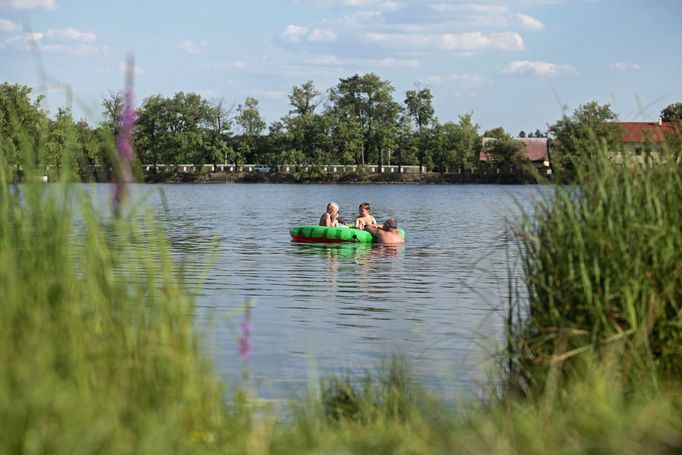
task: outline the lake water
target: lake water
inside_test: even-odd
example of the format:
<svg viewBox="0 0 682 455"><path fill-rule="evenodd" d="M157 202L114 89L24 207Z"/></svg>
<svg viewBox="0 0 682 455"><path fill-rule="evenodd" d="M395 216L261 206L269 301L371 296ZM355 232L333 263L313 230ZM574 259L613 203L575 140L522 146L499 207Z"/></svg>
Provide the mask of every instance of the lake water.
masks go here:
<svg viewBox="0 0 682 455"><path fill-rule="evenodd" d="M134 196L147 195L149 203L161 207L162 192L168 204L161 216L173 247L183 266L198 302L197 325L203 334L205 350L228 385L243 385L243 371L247 369L250 386L263 398L278 399L300 391L325 373L356 372L371 368L390 355L399 354L410 363L417 378L430 389L449 396L465 390L474 392L486 379L486 371L491 364L488 354L501 344L509 263L519 277L515 251L506 236L508 223L532 202L539 186L459 185L321 185L218 184L214 185L134 185ZM393 215L407 232L407 244L397 246L296 244L290 241L289 228L294 225L316 224L330 200L340 204L342 217L352 221L360 202L369 201L379 222ZM245 300L253 298L251 349L247 365L241 363L238 353L239 325ZM106 195L111 188L98 185L97 194ZM206 264L206 253L215 264Z"/></svg>

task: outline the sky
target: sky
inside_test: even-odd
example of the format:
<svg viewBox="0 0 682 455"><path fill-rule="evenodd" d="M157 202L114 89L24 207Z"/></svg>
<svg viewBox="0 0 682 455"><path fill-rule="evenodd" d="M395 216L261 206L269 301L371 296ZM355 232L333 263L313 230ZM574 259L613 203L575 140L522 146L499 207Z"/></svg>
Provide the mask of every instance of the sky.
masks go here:
<svg viewBox="0 0 682 455"><path fill-rule="evenodd" d="M94 123L101 119L101 100L110 93L124 89L126 56L135 56L135 104L154 94L171 97L178 92L195 92L210 100L223 99L228 106L238 106L248 96L258 99L262 116L270 124L288 113L291 88L311 80L322 94L348 76L373 72L393 85L395 101L403 102L406 91L425 86L433 92L435 113L441 122L457 121L459 116L470 112L482 131L500 126L512 134L543 129L586 102L609 103L621 121L656 121L663 107L682 100L682 0L240 0L197 0L190 2L147 0L0 0L0 81L33 86L36 93L46 94L48 111L54 114L59 106L71 106L75 116Z"/></svg>

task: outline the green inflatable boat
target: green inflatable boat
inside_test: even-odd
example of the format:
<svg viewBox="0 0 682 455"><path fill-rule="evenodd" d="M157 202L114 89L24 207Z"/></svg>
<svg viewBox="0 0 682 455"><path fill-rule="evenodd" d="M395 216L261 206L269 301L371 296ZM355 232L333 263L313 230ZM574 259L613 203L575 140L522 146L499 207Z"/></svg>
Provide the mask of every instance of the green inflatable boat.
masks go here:
<svg viewBox="0 0 682 455"><path fill-rule="evenodd" d="M312 225L307 226L295 226L290 229L290 234L293 242L318 243L374 243L374 237L367 231L358 229L343 227L331 227ZM405 231L400 227L398 229L405 238Z"/></svg>

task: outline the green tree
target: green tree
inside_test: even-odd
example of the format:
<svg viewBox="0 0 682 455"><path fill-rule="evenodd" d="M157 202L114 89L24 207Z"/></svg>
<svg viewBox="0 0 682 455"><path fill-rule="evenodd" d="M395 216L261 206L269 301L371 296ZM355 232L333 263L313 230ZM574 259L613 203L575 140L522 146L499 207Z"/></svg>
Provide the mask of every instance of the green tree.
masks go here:
<svg viewBox="0 0 682 455"><path fill-rule="evenodd" d="M42 161L40 155L42 150L39 146L41 136L47 126L48 120L46 112L41 108L42 96L37 96L32 102L31 97L32 88L17 84L5 83L0 84L0 153L9 165L18 165L29 160L31 164L36 165ZM32 154L32 157L24 156L27 152Z"/></svg>
<svg viewBox="0 0 682 455"><path fill-rule="evenodd" d="M77 149L76 158L77 156L78 171L81 181L96 181L98 172L102 166L104 161L101 156L101 148L97 134L86 121L81 119L74 126L75 136L76 134Z"/></svg>
<svg viewBox="0 0 682 455"><path fill-rule="evenodd" d="M466 166L471 167L475 166L479 161L479 157L481 145L481 141L478 133L480 126L473 121L471 112L463 115L458 116L459 122L458 122L453 146L455 150L455 162L450 164L451 167L457 166L462 167Z"/></svg>
<svg viewBox="0 0 682 455"><path fill-rule="evenodd" d="M418 90L411 90L406 92L406 97L404 101L408 115L412 120L417 128L418 140L418 152L420 173L424 164L426 150L425 146L428 136L426 129L433 121L434 111L432 104L432 94L428 88L418 88Z"/></svg>
<svg viewBox="0 0 682 455"><path fill-rule="evenodd" d="M510 135L501 127L497 127L492 129L484 131L483 136L484 138L505 139L510 137Z"/></svg>
<svg viewBox="0 0 682 455"><path fill-rule="evenodd" d="M47 140L45 146L46 162L52 169L54 173L58 175L65 172L74 179L79 173L78 164L80 158L78 155L78 145L75 124L72 117L70 109L66 108L60 107L57 114L54 119L49 119L48 126Z"/></svg>
<svg viewBox="0 0 682 455"><path fill-rule="evenodd" d="M329 98L331 103L328 113L333 116L337 139L354 141L350 144L346 143L334 144L341 150L353 150L357 152L356 164L363 165L369 162L378 162L381 166L386 151L394 141L399 110L399 106L392 98L393 88L390 82L380 79L374 72L361 76L357 74L348 78L340 79L339 84L330 90ZM363 134L361 147L357 148L355 141L359 134Z"/></svg>
<svg viewBox="0 0 682 455"><path fill-rule="evenodd" d="M208 141L208 132L211 127L210 107L207 101L202 99L199 94L179 92L169 101L170 105L169 111L172 115L168 116L170 129L173 134L170 137L171 146L175 153L179 162L200 165L213 162L214 158L210 155L206 145Z"/></svg>
<svg viewBox="0 0 682 455"><path fill-rule="evenodd" d="M135 146L137 154L143 164L153 164L157 168L158 164L174 164L176 161L169 146L171 141L169 139L170 131L168 123L169 121L168 102L160 95L154 95L145 99L142 105L138 111L138 118L135 130Z"/></svg>
<svg viewBox="0 0 682 455"><path fill-rule="evenodd" d="M434 121L429 132L429 141L425 144L421 137L417 137L420 147L431 149L431 155L436 163L437 170L444 174L448 169L448 163L454 161L454 150L448 140L453 136L454 132L455 126L451 121L441 125L438 121Z"/></svg>
<svg viewBox="0 0 682 455"><path fill-rule="evenodd" d="M358 164L362 162L361 157L363 153L365 140L365 135L360 121L354 116L347 116L344 121L344 116L340 116L338 111L335 115L328 115L332 120L333 126L332 135L334 159L336 163L347 165L354 164Z"/></svg>
<svg viewBox="0 0 682 455"><path fill-rule="evenodd" d="M107 96L103 99L101 104L103 109L102 116L103 114L103 119L102 126L106 128L111 133L112 137L116 137L118 134L119 126L124 103L122 92L112 92L110 91Z"/></svg>
<svg viewBox="0 0 682 455"><path fill-rule="evenodd" d="M295 85L289 97L291 108L288 116L283 118L283 124L288 133L289 143L288 150L299 152L303 155L293 154L288 156L303 156L304 158L301 162L305 162L317 164L328 164L333 159L331 155L331 118L326 114L316 114L315 110L320 103L320 94L315 88L311 80L299 87Z"/></svg>
<svg viewBox="0 0 682 455"><path fill-rule="evenodd" d="M206 157L211 159L214 166L219 162L227 162L229 148L232 132L231 128L232 124L232 107L227 108L222 98L209 105L206 111L207 116L206 123L206 138L204 145L206 152Z"/></svg>
<svg viewBox="0 0 682 455"><path fill-rule="evenodd" d="M668 152L678 158L682 155L682 103L673 103L661 111L661 120L672 123L665 133L665 146Z"/></svg>
<svg viewBox="0 0 682 455"><path fill-rule="evenodd" d="M562 118L549 128L549 133L552 140L551 145L554 157L553 161L557 163L571 175L578 161L590 156L595 147L605 147L609 150L613 150L620 143L623 132L621 127L610 122L617 120L617 115L611 110L610 105L599 105L595 100L578 107L570 117L564 114Z"/></svg>
<svg viewBox="0 0 682 455"><path fill-rule="evenodd" d="M399 172L402 172L402 165L416 165L418 162L418 138L414 131L414 128L410 119L404 112L400 117L398 125L396 151L397 157L397 161Z"/></svg>
<svg viewBox="0 0 682 455"><path fill-rule="evenodd" d="M288 95L292 109L289 114L292 114L302 116L313 114L315 110L320 103L320 92L316 90L312 81L308 81L300 86L293 86L291 95Z"/></svg>
<svg viewBox="0 0 682 455"><path fill-rule="evenodd" d="M258 100L252 97L246 97L244 104L238 105L237 112L236 122L241 128L242 134L237 143L237 149L240 155L244 157L247 161L255 162L258 157L257 149L261 134L266 126L265 122L262 120L258 106Z"/></svg>
<svg viewBox="0 0 682 455"><path fill-rule="evenodd" d="M484 138L488 139L483 143L482 148L484 153L488 158L487 162L490 166L497 167L509 166L516 167L523 167L530 163L525 152L525 145L520 141L513 138L501 127L498 127L484 132Z"/></svg>
<svg viewBox="0 0 682 455"><path fill-rule="evenodd" d="M495 139L486 143L485 152L489 158L489 162L492 166L499 167L512 167L523 168L529 165L530 162L525 151L525 147L524 143L509 136L503 138Z"/></svg>
<svg viewBox="0 0 682 455"><path fill-rule="evenodd" d="M668 106L661 111L661 117L662 121L669 122L682 122L682 103L675 103Z"/></svg>
<svg viewBox="0 0 682 455"><path fill-rule="evenodd" d="M216 162L218 152L221 158L225 148L218 142L225 136L225 126L222 118L218 120L216 106L212 106L198 94L179 92L172 98L164 98L158 95L147 98L139 110L135 142L141 162L145 164L176 164L187 163L199 165Z"/></svg>

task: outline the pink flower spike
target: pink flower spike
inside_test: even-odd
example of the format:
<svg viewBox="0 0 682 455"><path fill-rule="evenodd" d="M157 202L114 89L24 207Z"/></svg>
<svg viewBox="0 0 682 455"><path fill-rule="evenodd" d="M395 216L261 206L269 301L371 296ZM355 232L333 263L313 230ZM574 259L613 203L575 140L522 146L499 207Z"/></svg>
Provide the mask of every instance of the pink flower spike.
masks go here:
<svg viewBox="0 0 682 455"><path fill-rule="evenodd" d="M251 308L252 304L249 299L245 304L244 318L240 324L239 353L240 358L242 362L246 362L248 360L250 353L250 336L252 332L252 327L250 321Z"/></svg>
<svg viewBox="0 0 682 455"><path fill-rule="evenodd" d="M134 152L132 143L133 141L133 129L137 119L137 114L134 108L133 89L134 59L129 55L127 64L125 96L123 109L120 120L119 129L116 139L116 145L118 153L119 168L115 175L115 183L113 201L113 209L117 215L120 211L121 205L126 193L126 185L133 181L131 166Z"/></svg>

